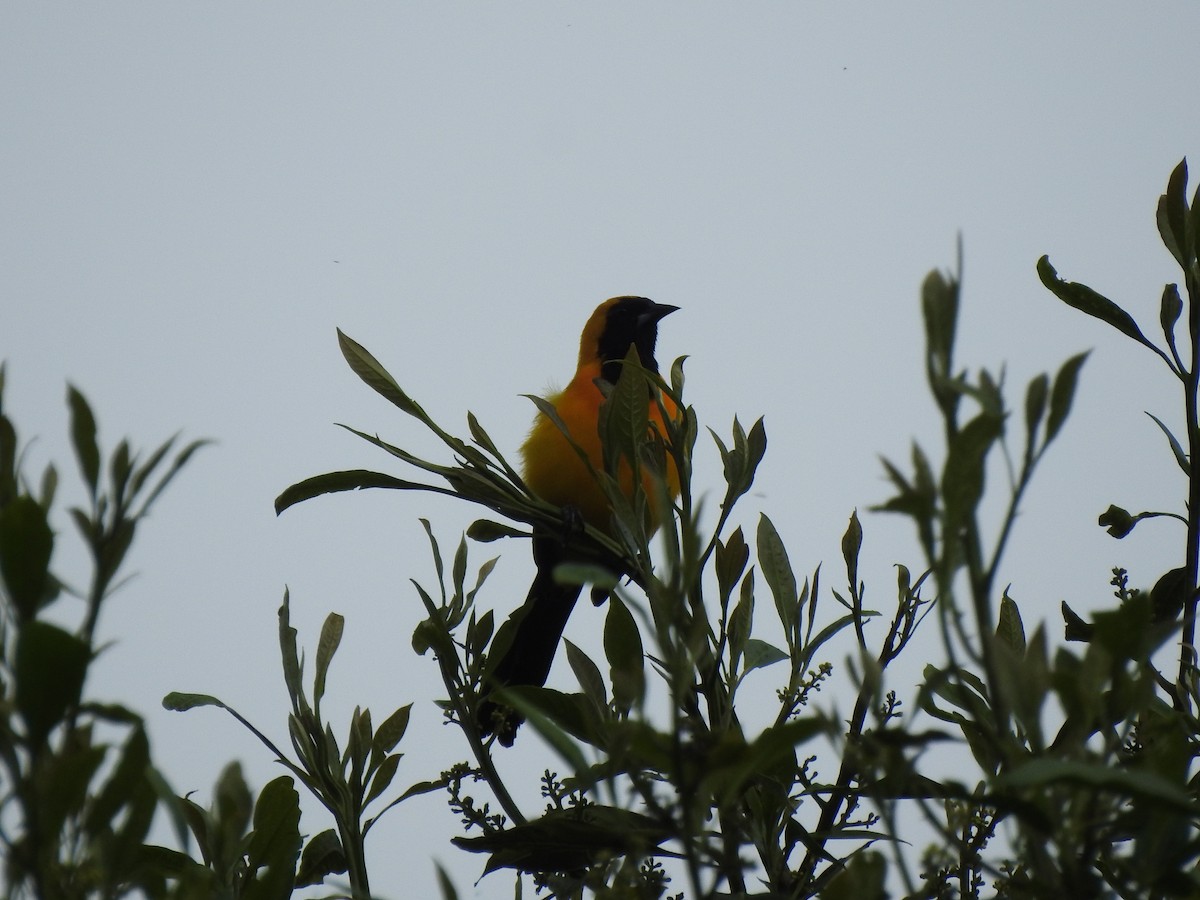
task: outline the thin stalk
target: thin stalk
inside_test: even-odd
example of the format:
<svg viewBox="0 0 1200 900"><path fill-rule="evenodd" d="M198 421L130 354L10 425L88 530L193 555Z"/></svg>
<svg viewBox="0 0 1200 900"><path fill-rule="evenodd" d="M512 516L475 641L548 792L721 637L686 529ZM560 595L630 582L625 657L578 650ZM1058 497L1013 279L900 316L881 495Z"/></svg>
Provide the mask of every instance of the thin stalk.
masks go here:
<svg viewBox="0 0 1200 900"><path fill-rule="evenodd" d="M1196 668L1195 637L1198 597L1196 591L1198 569L1200 565L1200 425L1197 405L1200 392L1200 290L1189 272L1187 279L1189 320L1190 366L1185 374L1184 389L1187 435L1189 450L1188 520L1186 561L1187 583L1193 590L1184 607L1182 643L1178 678L1180 699L1192 696L1186 685L1194 680ZM1191 704L1189 699L1186 704L1190 712Z"/></svg>

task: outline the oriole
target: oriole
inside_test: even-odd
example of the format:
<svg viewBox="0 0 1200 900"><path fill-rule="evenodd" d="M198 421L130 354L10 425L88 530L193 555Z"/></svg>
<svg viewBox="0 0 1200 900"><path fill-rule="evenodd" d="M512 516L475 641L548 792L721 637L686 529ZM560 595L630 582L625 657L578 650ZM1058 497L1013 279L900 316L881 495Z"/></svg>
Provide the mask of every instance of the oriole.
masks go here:
<svg viewBox="0 0 1200 900"><path fill-rule="evenodd" d="M611 511L607 497L571 442L581 449L596 472L604 471L603 452L597 420L604 398L597 380L615 384L630 346L636 347L643 369L658 372L654 354L659 320L678 308L640 297L622 296L604 301L592 314L582 332L576 373L564 390L547 399L570 434L570 441L550 418L539 414L521 450L524 480L534 495L563 508L565 520L574 516L602 531L612 532ZM563 534L533 534L533 556L538 570L524 605L513 614L517 629L505 654L492 671L488 686L544 685L568 619L581 591L580 585L555 583L552 570L570 556ZM501 743L510 747L522 717L488 700L480 705L479 726L484 735L496 732ZM649 410L651 424L662 430L662 411L673 417L676 408L668 397L661 397L663 410L652 398ZM617 477L627 497L633 491L633 479L629 466L624 461ZM663 512L654 508L651 474L645 471L642 484L651 500L652 528ZM670 496L678 494L678 475L670 464L664 474Z"/></svg>

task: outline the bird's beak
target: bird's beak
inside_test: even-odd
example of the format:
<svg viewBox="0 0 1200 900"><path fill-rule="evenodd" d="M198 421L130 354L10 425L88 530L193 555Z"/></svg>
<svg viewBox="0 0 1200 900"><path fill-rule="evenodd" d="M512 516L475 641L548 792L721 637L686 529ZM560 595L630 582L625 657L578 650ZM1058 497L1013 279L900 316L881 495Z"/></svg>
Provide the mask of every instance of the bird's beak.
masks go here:
<svg viewBox="0 0 1200 900"><path fill-rule="evenodd" d="M663 318L679 309L679 307L671 305L654 303L652 308L638 317L638 323L639 327L647 325L655 325Z"/></svg>

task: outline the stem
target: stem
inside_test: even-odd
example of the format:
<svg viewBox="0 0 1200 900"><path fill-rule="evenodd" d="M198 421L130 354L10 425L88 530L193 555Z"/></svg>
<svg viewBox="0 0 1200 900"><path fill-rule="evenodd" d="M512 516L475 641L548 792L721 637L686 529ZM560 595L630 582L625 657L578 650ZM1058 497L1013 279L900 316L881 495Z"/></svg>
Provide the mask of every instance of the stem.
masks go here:
<svg viewBox="0 0 1200 900"><path fill-rule="evenodd" d="M1190 365L1185 375L1184 386L1187 436L1189 449L1188 522L1186 557L1187 584L1193 588L1183 611L1183 630L1178 679L1181 699L1192 696L1186 686L1194 679L1196 668L1195 637L1198 598L1196 590L1198 569L1200 562L1200 427L1197 404L1200 387L1200 289L1190 271L1187 275L1190 351ZM1189 699L1186 705L1190 712L1191 704Z"/></svg>

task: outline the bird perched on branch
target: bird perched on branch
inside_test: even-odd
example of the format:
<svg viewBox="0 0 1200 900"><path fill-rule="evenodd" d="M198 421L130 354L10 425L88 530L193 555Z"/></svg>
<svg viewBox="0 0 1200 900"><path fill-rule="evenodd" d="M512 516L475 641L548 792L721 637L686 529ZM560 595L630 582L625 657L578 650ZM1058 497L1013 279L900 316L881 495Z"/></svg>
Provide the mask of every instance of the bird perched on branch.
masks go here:
<svg viewBox="0 0 1200 900"><path fill-rule="evenodd" d="M511 617L516 629L504 655L490 670L486 687L544 685L566 624L581 591L581 585L556 583L553 570L563 562L572 562L569 521L573 520L612 533L612 508L606 493L589 468L600 474L606 470L599 426L601 407L605 400L599 381L616 384L629 349L635 348L643 370L658 373L654 354L659 321L678 308L640 297L622 296L604 301L592 314L582 331L576 373L564 390L547 399L571 438L548 416L539 414L522 449L525 484L540 498L564 509L564 527L562 533L534 532L533 553L537 571L525 603ZM480 705L478 723L483 735L495 732L503 745L511 747L521 715L487 699ZM662 414L674 417L677 408L665 395L659 404L652 396L648 407L650 427L663 432ZM665 511L657 510L651 472L642 471L643 488L650 499L651 529ZM626 497L633 494L633 474L627 460L622 462L616 476ZM678 474L669 462L663 476L670 496L678 494Z"/></svg>

